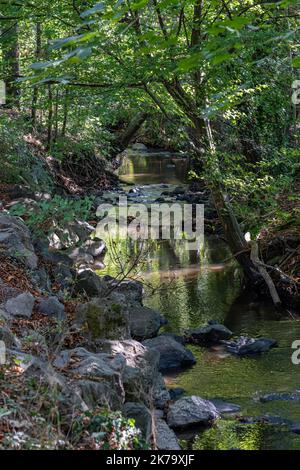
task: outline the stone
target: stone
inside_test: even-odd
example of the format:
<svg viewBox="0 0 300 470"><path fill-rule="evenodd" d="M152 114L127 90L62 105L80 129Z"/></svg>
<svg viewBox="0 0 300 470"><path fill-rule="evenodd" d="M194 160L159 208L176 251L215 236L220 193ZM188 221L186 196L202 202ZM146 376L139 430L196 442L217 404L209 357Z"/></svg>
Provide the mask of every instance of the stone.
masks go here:
<svg viewBox="0 0 300 470"><path fill-rule="evenodd" d="M261 338L257 339L251 338L244 336L242 336L233 341L227 342L224 341L226 348L230 353L235 354L241 356L248 356L260 354L268 351L272 348L277 346L277 341L267 338Z"/></svg>
<svg viewBox="0 0 300 470"><path fill-rule="evenodd" d="M187 344L186 343L186 341L185 337L172 333L166 332L164 332L159 335L161 336L165 336L173 338L176 341L183 345Z"/></svg>
<svg viewBox="0 0 300 470"><path fill-rule="evenodd" d="M160 353L159 366L159 370L163 372L179 370L193 365L197 362L196 361L191 351L190 351L181 344L169 336L161 335L155 338L146 340L142 343L147 347L153 349Z"/></svg>
<svg viewBox="0 0 300 470"><path fill-rule="evenodd" d="M150 411L143 403L133 402L126 402L122 410L125 417L128 418L134 419L136 428L140 429L143 437L148 444L151 440L152 434L152 416Z"/></svg>
<svg viewBox="0 0 300 470"><path fill-rule="evenodd" d="M185 392L186 391L182 388L178 387L170 389L169 390L170 398L171 400L175 400L182 396Z"/></svg>
<svg viewBox="0 0 300 470"><path fill-rule="evenodd" d="M164 323L164 319L162 317L160 313L150 308L142 306L138 302L129 306L129 313L130 329L132 337L138 341L142 341L146 339L155 337L157 335L160 328Z"/></svg>
<svg viewBox="0 0 300 470"><path fill-rule="evenodd" d="M141 151L147 151L147 147L146 145L142 143L137 142L133 144L132 144L131 148L134 150Z"/></svg>
<svg viewBox="0 0 300 470"><path fill-rule="evenodd" d="M109 275L104 275L106 276L100 277L101 281L105 283L106 290L114 289L114 292L120 293L124 295L128 301L134 302L138 302L142 303L144 291L143 285L141 282L132 280L125 280L120 282Z"/></svg>
<svg viewBox="0 0 300 470"><path fill-rule="evenodd" d="M161 419L155 419L155 440L156 446L158 450L181 450L178 440L174 432L168 425L165 420Z"/></svg>
<svg viewBox="0 0 300 470"><path fill-rule="evenodd" d="M24 223L20 218L11 216L4 214L0 214L0 250L5 252L5 255L21 261L28 269L37 269L38 259L35 253L31 240L31 236L30 232Z"/></svg>
<svg viewBox="0 0 300 470"><path fill-rule="evenodd" d="M53 297L46 298L41 300L38 307L38 312L44 315L46 315L50 317L53 317L59 320L64 320L66 317L64 306L56 297L52 296Z"/></svg>
<svg viewBox="0 0 300 470"><path fill-rule="evenodd" d="M35 299L31 293L22 293L16 297L8 300L5 305L5 310L12 316L22 317L29 318L32 316Z"/></svg>
<svg viewBox="0 0 300 470"><path fill-rule="evenodd" d="M62 351L53 362L54 367L64 370L73 380L73 387L77 388L84 402L90 407L99 406L108 406L113 409L117 409L123 405L125 399L125 395L122 380L122 376L125 365L125 359L119 354L113 355L102 353L92 353L83 348L74 348L76 349Z"/></svg>
<svg viewBox="0 0 300 470"><path fill-rule="evenodd" d="M170 405L167 415L167 423L172 428L186 428L197 425L206 426L210 425L220 416L214 404L197 396L191 396L189 397L184 397Z"/></svg>
<svg viewBox="0 0 300 470"><path fill-rule="evenodd" d="M102 240L98 240L94 239L92 240L88 240L84 243L82 247L86 252L88 254L95 258L99 257L104 255L106 251L106 245L104 241Z"/></svg>
<svg viewBox="0 0 300 470"><path fill-rule="evenodd" d="M84 335L90 341L105 339L116 340L130 339L129 315L125 300L123 296L113 294L109 297L105 298L95 298L88 302L87 303L78 305L75 313L77 326L81 328Z"/></svg>
<svg viewBox="0 0 300 470"><path fill-rule="evenodd" d="M241 407L238 405L226 402L222 400L218 399L213 399L209 401L212 403L213 403L217 410L220 414L225 414L236 413L241 411Z"/></svg>
<svg viewBox="0 0 300 470"><path fill-rule="evenodd" d="M169 402L170 398L162 376L158 370L159 353L145 347L140 343L132 339L123 341L110 341L106 340L95 342L94 345L97 351L104 352L111 355L121 354L124 357L126 364L123 375L123 383L127 401L133 402L138 400L144 402L146 406L149 406L149 399L153 401L153 405L157 408L163 408Z"/></svg>
<svg viewBox="0 0 300 470"><path fill-rule="evenodd" d="M290 426L290 430L294 433L296 434L300 434L300 422L296 423L295 423Z"/></svg>
<svg viewBox="0 0 300 470"><path fill-rule="evenodd" d="M213 323L199 328L193 329L188 331L186 336L188 341L189 342L207 346L219 343L224 340L228 340L234 335L228 328L221 324L217 323Z"/></svg>
<svg viewBox="0 0 300 470"><path fill-rule="evenodd" d="M6 348L17 348L17 349L21 348L21 343L20 341L14 334L8 326L0 324L0 341L4 342Z"/></svg>
<svg viewBox="0 0 300 470"><path fill-rule="evenodd" d="M85 269L78 274L75 287L76 292L85 294L89 297L94 297L102 295L104 291L104 287L99 276L94 272L90 269Z"/></svg>
<svg viewBox="0 0 300 470"><path fill-rule="evenodd" d="M282 392L265 394L265 395L259 397L259 401L263 403L266 403L274 401L300 401L300 391L295 391L297 392Z"/></svg>

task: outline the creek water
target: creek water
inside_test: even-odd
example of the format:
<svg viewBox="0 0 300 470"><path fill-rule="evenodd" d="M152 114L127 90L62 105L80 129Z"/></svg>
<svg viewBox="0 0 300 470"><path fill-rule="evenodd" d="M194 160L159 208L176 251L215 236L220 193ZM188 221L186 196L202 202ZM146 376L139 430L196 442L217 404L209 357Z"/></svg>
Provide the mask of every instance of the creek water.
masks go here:
<svg viewBox="0 0 300 470"><path fill-rule="evenodd" d="M181 333L187 328L200 326L212 319L222 322L237 335L243 334L269 337L278 341L279 347L256 358L241 358L226 354L216 348L208 349L195 346L190 347L197 360L196 365L178 374L164 378L169 387L183 387L188 395L196 395L209 399L218 398L241 406L240 416L260 417L259 423L242 424L236 416L228 415L211 429L198 431L191 445L195 449L246 449L250 450L267 449L300 449L300 436L290 432L289 423L300 422L300 400L276 400L261 404L258 396L269 393L293 392L300 388L300 366L293 365L291 359L293 341L300 339L300 322L295 320L278 320L273 306L266 302L257 302L251 293L242 290L240 269L231 258L225 243L216 237L208 236L197 252L186 251L180 241L165 240L153 242L149 245L139 272L145 282L147 294L145 304L162 312L168 320L165 331ZM138 201L154 201L168 184L168 189L187 183L188 163L186 158L166 153L136 153L127 154L120 170L120 175L125 183L133 183L141 189ZM119 245L117 249L120 259L134 255L136 248L132 242L128 241ZM114 260L109 256L105 258L106 272L113 275L117 270ZM133 186L123 186L127 191Z"/></svg>

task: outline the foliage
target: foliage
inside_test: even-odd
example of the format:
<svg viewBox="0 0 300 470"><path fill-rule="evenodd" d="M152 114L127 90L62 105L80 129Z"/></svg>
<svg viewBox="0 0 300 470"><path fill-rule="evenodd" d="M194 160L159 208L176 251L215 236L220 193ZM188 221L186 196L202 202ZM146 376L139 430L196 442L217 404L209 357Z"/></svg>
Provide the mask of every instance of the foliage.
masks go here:
<svg viewBox="0 0 300 470"><path fill-rule="evenodd" d="M53 233L58 229L63 230L67 228L69 224L77 220L87 220L90 214L94 198L88 197L81 199L69 199L56 195L50 200L37 202L29 211L27 207L21 203L14 205L10 211L11 215L23 217L26 224L36 235L49 235Z"/></svg>

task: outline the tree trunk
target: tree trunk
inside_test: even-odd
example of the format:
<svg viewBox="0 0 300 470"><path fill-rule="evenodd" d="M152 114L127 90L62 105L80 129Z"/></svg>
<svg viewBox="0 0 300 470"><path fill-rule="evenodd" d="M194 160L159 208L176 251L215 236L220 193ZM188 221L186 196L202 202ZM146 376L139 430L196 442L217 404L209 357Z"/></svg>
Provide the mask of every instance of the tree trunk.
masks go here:
<svg viewBox="0 0 300 470"><path fill-rule="evenodd" d="M64 99L63 116L63 120L61 132L61 136L64 137L66 133L67 122L68 116L68 101L69 89L67 88L66 87Z"/></svg>
<svg viewBox="0 0 300 470"><path fill-rule="evenodd" d="M145 121L148 115L148 113L144 112L140 112L131 120L128 126L123 133L119 136L118 141L118 151L121 152L126 149L129 144L131 140L140 128Z"/></svg>
<svg viewBox="0 0 300 470"><path fill-rule="evenodd" d="M38 87L34 85L33 92L32 100L31 113L31 117L32 127L34 128L36 125L37 110L38 96ZM37 22L36 27L36 49L35 56L37 61L40 59L42 52L41 33L42 35L41 24Z"/></svg>
<svg viewBox="0 0 300 470"><path fill-rule="evenodd" d="M48 86L48 113L47 132L47 148L51 150L52 136L53 116L53 103L52 88L50 84Z"/></svg>
<svg viewBox="0 0 300 470"><path fill-rule="evenodd" d="M10 109L20 107L20 93L19 88L16 81L20 74L19 71L19 53L18 30L18 23L15 23L10 29L7 35L3 41L2 51L3 52L4 79L6 86L6 107Z"/></svg>

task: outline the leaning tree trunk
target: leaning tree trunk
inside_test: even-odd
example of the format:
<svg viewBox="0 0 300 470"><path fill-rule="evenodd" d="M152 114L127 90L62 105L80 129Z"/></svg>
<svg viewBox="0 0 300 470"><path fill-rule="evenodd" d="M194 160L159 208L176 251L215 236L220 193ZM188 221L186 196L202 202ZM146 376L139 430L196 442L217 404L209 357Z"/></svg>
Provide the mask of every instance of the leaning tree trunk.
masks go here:
<svg viewBox="0 0 300 470"><path fill-rule="evenodd" d="M130 142L135 135L138 131L145 121L148 115L149 114L145 112L141 112L134 116L125 130L118 138L117 141L118 152L121 152L127 148Z"/></svg>

